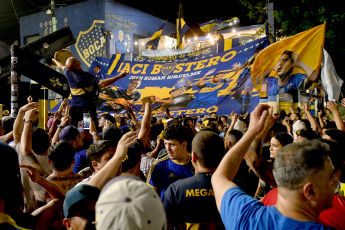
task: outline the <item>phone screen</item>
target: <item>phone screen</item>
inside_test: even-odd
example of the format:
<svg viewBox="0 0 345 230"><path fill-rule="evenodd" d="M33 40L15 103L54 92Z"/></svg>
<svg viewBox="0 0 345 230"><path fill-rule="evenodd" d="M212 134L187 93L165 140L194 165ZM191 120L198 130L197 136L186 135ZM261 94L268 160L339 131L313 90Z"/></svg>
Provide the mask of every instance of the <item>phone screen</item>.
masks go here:
<svg viewBox="0 0 345 230"><path fill-rule="evenodd" d="M90 129L90 113L83 113L83 129Z"/></svg>

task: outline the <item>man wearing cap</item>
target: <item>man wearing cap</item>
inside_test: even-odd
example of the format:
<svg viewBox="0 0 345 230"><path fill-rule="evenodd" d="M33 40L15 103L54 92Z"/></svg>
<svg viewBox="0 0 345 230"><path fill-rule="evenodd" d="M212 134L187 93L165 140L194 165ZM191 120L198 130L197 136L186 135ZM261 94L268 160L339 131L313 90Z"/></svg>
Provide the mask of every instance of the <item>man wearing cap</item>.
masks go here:
<svg viewBox="0 0 345 230"><path fill-rule="evenodd" d="M122 160L126 157L129 147L135 144L137 136L135 132L129 132L123 135L118 144L114 156L103 166L101 170L88 181L87 184L83 184L75 187L67 192L63 206L63 210L65 218L63 221L64 226L69 230L82 229L95 229L93 223L95 220L95 205L101 190L107 182L116 176L120 175L121 171Z"/></svg>
<svg viewBox="0 0 345 230"><path fill-rule="evenodd" d="M219 213L217 209L213 189L211 183L211 177L224 155L224 147L222 138L214 132L208 131L200 131L193 140L192 145L192 163L195 169L196 175L185 179L178 180L170 185L164 194L163 201L164 207L169 223L177 229L179 225L184 226L183 229L190 229L196 227L208 227L208 229L224 229Z"/></svg>
<svg viewBox="0 0 345 230"><path fill-rule="evenodd" d="M202 124L202 120L203 119L199 118L196 120L195 129L198 133L202 128L203 126L204 128L203 122Z"/></svg>
<svg viewBox="0 0 345 230"><path fill-rule="evenodd" d="M163 134L164 141L166 152L160 156L151 168L150 172L147 178L147 184L154 188L162 198L166 189L167 189L169 185L178 180L193 176L194 172L194 168L191 162L191 157L187 150L187 145L188 137L186 134L186 128L181 125L169 125L165 130Z"/></svg>
<svg viewBox="0 0 345 230"><path fill-rule="evenodd" d="M130 175L121 175L110 180L103 188L96 204L96 229L102 230L123 229L129 229L133 230L138 229L162 230L167 229L166 217L162 203L157 193L153 190L137 177Z"/></svg>

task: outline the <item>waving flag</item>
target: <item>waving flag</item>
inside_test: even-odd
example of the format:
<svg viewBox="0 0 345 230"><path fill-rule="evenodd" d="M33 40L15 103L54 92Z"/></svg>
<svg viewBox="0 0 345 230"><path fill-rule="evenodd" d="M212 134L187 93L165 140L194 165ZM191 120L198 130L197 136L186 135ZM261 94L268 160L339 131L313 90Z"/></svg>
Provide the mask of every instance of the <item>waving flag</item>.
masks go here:
<svg viewBox="0 0 345 230"><path fill-rule="evenodd" d="M323 48L323 64L321 72L321 81L329 100L334 101L338 101L340 95L341 89L343 82L343 80L339 78L334 67L332 60L330 56L327 51Z"/></svg>
<svg viewBox="0 0 345 230"><path fill-rule="evenodd" d="M251 69L252 79L255 87L259 87L258 82L262 82L264 78L268 84L267 92L269 96L272 95L276 95L281 92L287 92L291 89L296 89L304 82L308 80L308 84L315 82L321 66L322 55L322 51L321 47L324 45L325 35L325 23L297 34L274 43L269 46L260 52L256 58ZM284 68L278 66L284 62L283 55L287 56L290 55L290 66L289 71L282 74L278 73ZM260 92L262 89L257 88Z"/></svg>
<svg viewBox="0 0 345 230"><path fill-rule="evenodd" d="M228 26L232 26L237 24L241 21L236 17L233 17L233 18L225 20L221 19L217 19L209 21L210 22L203 23L199 25L201 30L205 33L208 32L212 32L223 29L224 28Z"/></svg>
<svg viewBox="0 0 345 230"><path fill-rule="evenodd" d="M179 10L179 14L176 25L177 25L177 48L182 48L182 41L184 36L186 32L189 28L189 27L186 23L183 18L183 12L182 5L180 2Z"/></svg>
<svg viewBox="0 0 345 230"><path fill-rule="evenodd" d="M158 47L158 45L160 38L161 35L164 27L166 23L166 20L161 27L157 30L146 44L146 49L149 50L156 50Z"/></svg>

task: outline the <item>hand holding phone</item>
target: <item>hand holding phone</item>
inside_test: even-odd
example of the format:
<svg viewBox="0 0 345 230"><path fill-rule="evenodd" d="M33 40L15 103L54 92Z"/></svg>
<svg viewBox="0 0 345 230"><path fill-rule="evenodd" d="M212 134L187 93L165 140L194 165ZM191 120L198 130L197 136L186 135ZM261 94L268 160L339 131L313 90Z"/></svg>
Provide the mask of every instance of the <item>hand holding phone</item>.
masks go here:
<svg viewBox="0 0 345 230"><path fill-rule="evenodd" d="M90 120L90 113L83 113L83 129L85 129L89 130L90 128L91 121Z"/></svg>

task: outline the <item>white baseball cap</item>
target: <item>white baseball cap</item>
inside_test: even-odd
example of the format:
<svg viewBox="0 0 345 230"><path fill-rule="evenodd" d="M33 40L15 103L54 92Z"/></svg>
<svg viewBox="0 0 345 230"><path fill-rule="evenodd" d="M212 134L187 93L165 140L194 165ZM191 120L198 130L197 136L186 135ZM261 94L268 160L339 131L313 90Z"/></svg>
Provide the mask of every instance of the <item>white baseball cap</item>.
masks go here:
<svg viewBox="0 0 345 230"><path fill-rule="evenodd" d="M148 229L159 230L167 229L166 216L163 205L156 191L155 191L139 178L132 175L121 175L110 180L103 188L96 204L96 229L105 230L113 229L120 230Z"/></svg>

